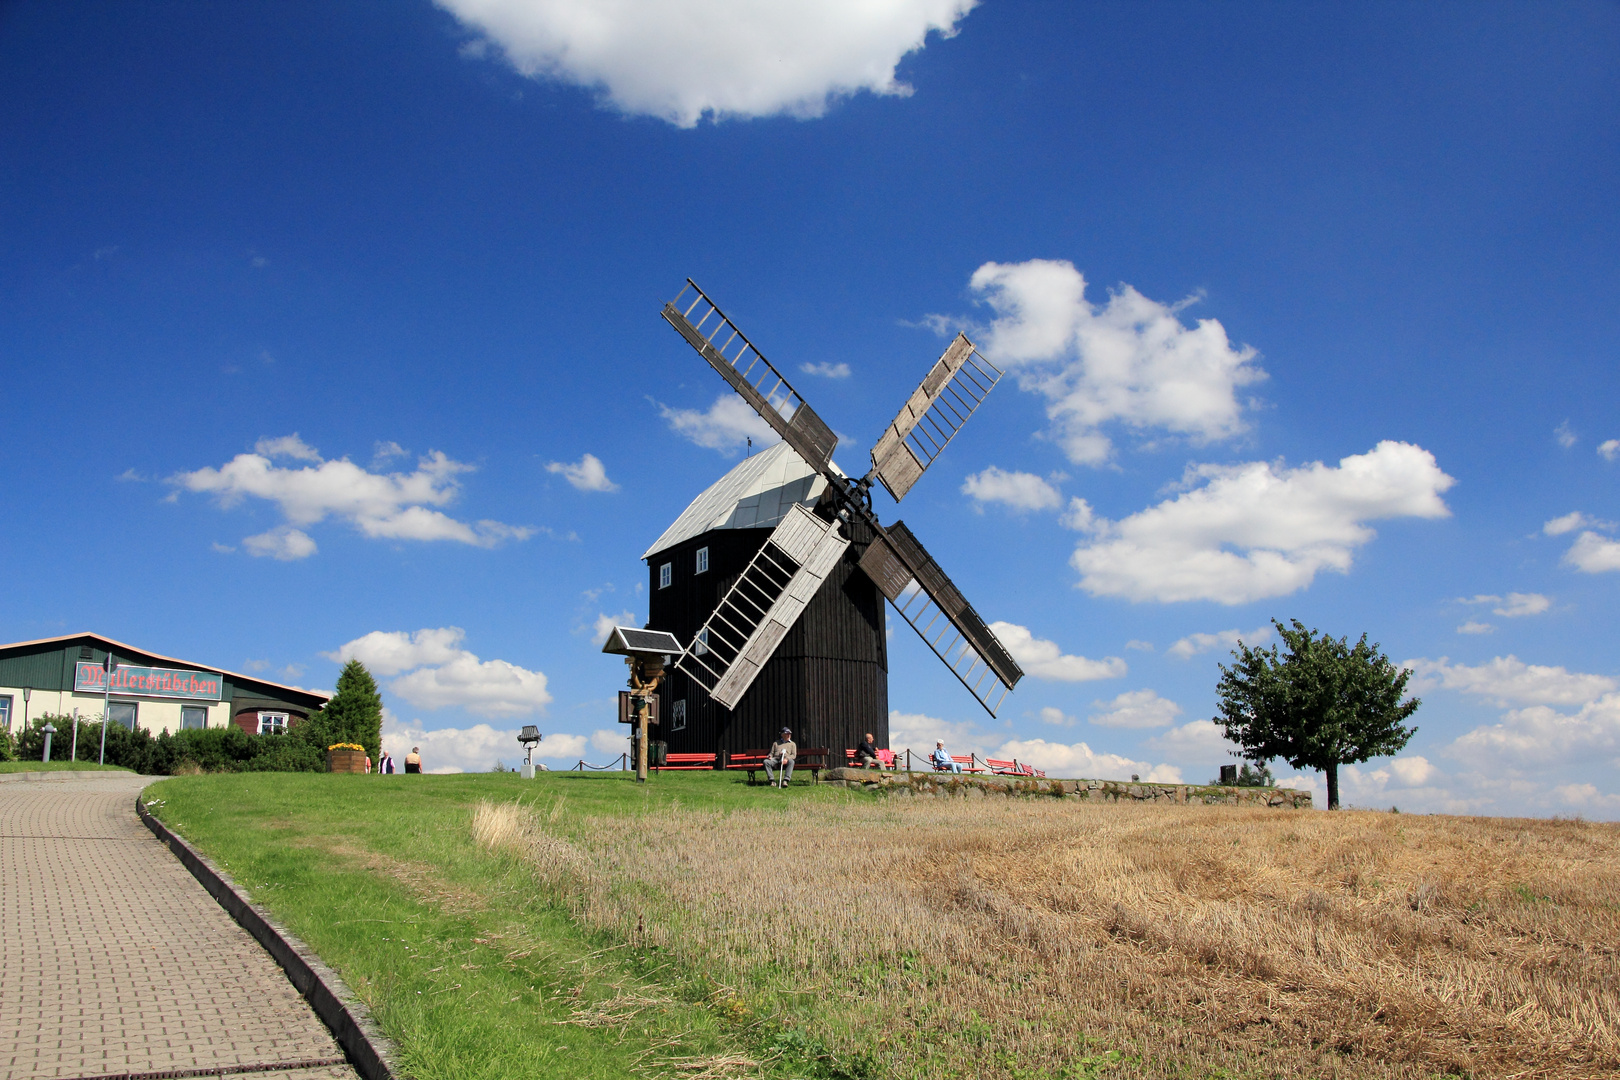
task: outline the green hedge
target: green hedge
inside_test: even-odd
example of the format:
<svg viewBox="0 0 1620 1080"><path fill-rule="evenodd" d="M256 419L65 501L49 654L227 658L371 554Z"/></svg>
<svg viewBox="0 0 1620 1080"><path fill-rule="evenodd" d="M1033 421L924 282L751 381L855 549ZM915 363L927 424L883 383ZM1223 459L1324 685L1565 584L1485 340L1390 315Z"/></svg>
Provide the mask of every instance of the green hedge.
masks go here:
<svg viewBox="0 0 1620 1080"><path fill-rule="evenodd" d="M263 771L325 771L325 749L300 730L281 735L248 735L235 725L174 733L165 732L155 737L145 730L131 730L117 723L106 728L105 763L129 768L144 775L171 775L179 771L232 772ZM17 738L16 759L42 761L44 738L42 728L48 721L57 729L52 738L51 761L73 760L73 717L48 714L37 718ZM101 753L101 722L79 719L76 760L97 762Z"/></svg>

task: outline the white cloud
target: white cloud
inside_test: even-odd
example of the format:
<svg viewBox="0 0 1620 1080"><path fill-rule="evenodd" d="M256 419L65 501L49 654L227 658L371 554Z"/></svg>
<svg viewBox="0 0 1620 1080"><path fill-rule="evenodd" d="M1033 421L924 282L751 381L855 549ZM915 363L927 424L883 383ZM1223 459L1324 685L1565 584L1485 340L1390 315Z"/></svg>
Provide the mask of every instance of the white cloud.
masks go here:
<svg viewBox="0 0 1620 1080"><path fill-rule="evenodd" d="M408 451L397 442L389 440L387 441L378 441L374 444L373 465L398 457L408 456Z"/></svg>
<svg viewBox="0 0 1620 1080"><path fill-rule="evenodd" d="M619 485L609 480L602 462L592 454L586 452L578 463L551 462L546 467L547 473L560 474L575 488L582 491L611 492L619 490Z"/></svg>
<svg viewBox="0 0 1620 1080"><path fill-rule="evenodd" d="M454 519L431 507L448 505L460 492L458 476L475 468L434 451L419 460L414 473L373 473L345 459L324 461L295 434L272 440L260 440L257 453L239 455L220 468L208 467L171 476L170 482L185 490L215 495L221 507L230 508L249 496L276 503L288 525L244 542L253 553L298 559L315 551L314 542L300 530L332 516L347 520L366 537L387 539L450 540L488 548L506 539L527 539L534 530L486 520L471 525ZM276 466L269 455L316 462L299 468Z"/></svg>
<svg viewBox="0 0 1620 1080"><path fill-rule="evenodd" d="M984 263L972 276L971 287L996 313L985 333L985 348L1002 365L1018 373L1022 387L1044 395L1056 438L1076 463L1101 464L1113 454L1113 443L1104 426L1117 423L1141 434L1157 429L1202 444L1229 438L1247 430L1237 389L1266 378L1251 348L1232 345L1219 321L1207 318L1188 328L1178 315L1188 301L1171 305L1148 299L1124 284L1100 308L1085 298L1087 283L1079 271L1067 261L1035 260L1017 264Z"/></svg>
<svg viewBox="0 0 1620 1080"><path fill-rule="evenodd" d="M1612 462L1620 459L1620 439L1609 439L1600 444L1597 448L1597 453L1606 460Z"/></svg>
<svg viewBox="0 0 1620 1080"><path fill-rule="evenodd" d="M926 756L934 747L936 740L943 740L950 751L956 754L985 753L992 744L992 737L983 732L974 721L953 722L919 713L905 713L892 709L889 720L890 746L900 752L910 748L915 755ZM917 762L923 768L925 763Z"/></svg>
<svg viewBox="0 0 1620 1080"><path fill-rule="evenodd" d="M976 0L781 0L743 3L714 0L437 0L449 11L496 46L515 69L526 76L590 88L607 105L625 114L653 116L688 129L704 118L757 117L784 114L805 119L822 116L834 101L861 91L901 97L912 89L894 76L900 59L923 46L930 31L950 36Z"/></svg>
<svg viewBox="0 0 1620 1080"><path fill-rule="evenodd" d="M1181 770L1173 766L1134 760L1120 755L1093 751L1085 741L1071 744L1052 743L1042 739L1006 741L989 755L1001 760L1015 760L1045 771L1052 777L1115 780L1128 780L1131 775L1140 775L1145 782L1176 784L1183 782Z"/></svg>
<svg viewBox="0 0 1620 1080"><path fill-rule="evenodd" d="M1170 646L1167 653L1183 660L1218 648L1228 651L1235 649L1240 641L1250 647L1262 645L1273 636L1273 627L1268 624L1247 633L1234 629L1210 633L1194 633L1180 639Z"/></svg>
<svg viewBox="0 0 1620 1080"><path fill-rule="evenodd" d="M808 374L833 379L842 379L849 378L852 373L848 364L844 362L833 363L829 362L801 364L801 371Z"/></svg>
<svg viewBox="0 0 1620 1080"><path fill-rule="evenodd" d="M780 440L773 429L748 404L734 393L720 395L706 412L690 409L675 409L661 403L656 403L662 415L672 430L702 447L718 450L730 458L745 446L747 439L752 438L755 448L773 445Z"/></svg>
<svg viewBox="0 0 1620 1080"><path fill-rule="evenodd" d="M321 655L337 663L345 663L351 659L358 659L375 676L389 677L422 666L446 664L460 655L465 632L459 627L423 628L415 633L374 631Z"/></svg>
<svg viewBox="0 0 1620 1080"><path fill-rule="evenodd" d="M1046 480L1033 474L1015 471L1005 471L992 465L981 472L968 475L960 491L978 501L980 511L984 503L999 502L1019 512L1058 509L1062 504L1062 496L1058 489Z"/></svg>
<svg viewBox="0 0 1620 1080"><path fill-rule="evenodd" d="M1125 648L1129 650L1135 650L1149 652L1154 652L1154 647L1151 642L1135 639L1126 642Z"/></svg>
<svg viewBox="0 0 1620 1080"><path fill-rule="evenodd" d="M1620 794L1601 794L1595 785L1588 783L1558 785L1552 790L1553 797L1563 804L1579 808L1600 808L1611 809L1620 808Z"/></svg>
<svg viewBox="0 0 1620 1080"><path fill-rule="evenodd" d="M1026 627L1001 621L990 623L990 629L1027 674L1039 679L1069 682L1078 682L1121 677L1127 673L1127 663L1116 656L1094 661L1079 655L1065 655L1054 641L1035 638Z"/></svg>
<svg viewBox="0 0 1620 1080"><path fill-rule="evenodd" d="M1611 528L1612 523L1592 518L1579 511L1575 511L1557 518L1551 519L1544 524L1543 531L1548 536L1562 535L1583 528Z"/></svg>
<svg viewBox="0 0 1620 1080"><path fill-rule="evenodd" d="M500 660L481 661L477 655L459 647L465 633L457 627L418 630L415 634L375 631L349 642L326 656L340 663L355 658L381 676L400 675L390 683L388 689L409 703L431 710L455 705L475 714L487 716L515 716L541 712L552 699L547 689L547 675Z"/></svg>
<svg viewBox="0 0 1620 1080"><path fill-rule="evenodd" d="M1091 707L1105 711L1089 716L1089 722L1100 726L1137 729L1167 727L1182 713L1181 707L1172 701L1161 697L1152 689L1122 692L1110 701L1094 701Z"/></svg>
<svg viewBox="0 0 1620 1080"><path fill-rule="evenodd" d="M1319 570L1349 571L1353 550L1375 538L1366 521L1407 516L1438 518L1450 515L1440 495L1453 484L1428 451L1405 442L1383 441L1367 454L1345 457L1333 468L1319 462L1292 469L1259 461L1235 466L1203 465L1189 468L1185 481L1194 489L1117 522L1099 522L1094 539L1081 543L1071 560L1090 594L1160 601L1211 600L1231 605L1292 593L1309 585Z"/></svg>
<svg viewBox="0 0 1620 1080"><path fill-rule="evenodd" d="M1555 439L1560 446L1566 449L1573 447L1578 440L1578 436L1572 428L1570 422L1566 419L1555 428L1554 433Z"/></svg>
<svg viewBox="0 0 1620 1080"><path fill-rule="evenodd" d="M599 729L594 731L590 737L590 744L592 749L600 753L611 754L615 755L626 752L628 747L628 736L625 730L615 730Z"/></svg>
<svg viewBox="0 0 1620 1080"><path fill-rule="evenodd" d="M317 551L317 544L305 533L289 525L283 525L264 533L245 537L242 542L248 553L256 557L268 557L283 561L293 561L310 556ZM215 544L216 551L223 546Z"/></svg>
<svg viewBox="0 0 1620 1080"><path fill-rule="evenodd" d="M1058 726L1073 726L1078 722L1076 717L1066 714L1060 709L1051 706L1041 707L1037 715L1041 722Z"/></svg>
<svg viewBox="0 0 1620 1080"><path fill-rule="evenodd" d="M318 462L322 460L321 455L314 448L303 442L297 432L290 435L274 438L261 438L255 444L255 453L267 458L286 458L305 461Z"/></svg>
<svg viewBox="0 0 1620 1080"><path fill-rule="evenodd" d="M1106 521L1097 517L1089 503L1084 498L1072 497L1068 509L1059 517L1059 524L1071 530L1088 534L1095 532L1100 525L1106 525Z"/></svg>
<svg viewBox="0 0 1620 1080"><path fill-rule="evenodd" d="M1586 573L1597 573L1620 570L1620 542L1609 539L1591 531L1581 533L1562 558L1564 563Z"/></svg>
<svg viewBox="0 0 1620 1080"><path fill-rule="evenodd" d="M1543 594L1510 592L1506 597L1490 594L1480 594L1470 598L1459 598L1459 602L1472 605L1491 604L1493 613L1499 616L1511 618L1529 616L1543 613L1551 607L1551 599Z"/></svg>
<svg viewBox="0 0 1620 1080"><path fill-rule="evenodd" d="M394 757L397 769L402 770L405 755L414 747L420 748L425 772L438 773L480 772L489 770L498 760L510 765L521 760L522 754L516 739L517 729L498 729L488 724L477 724L467 728L443 728L427 731L419 719L403 721L385 707L381 746Z"/></svg>
<svg viewBox="0 0 1620 1080"><path fill-rule="evenodd" d="M1561 666L1530 665L1509 654L1476 666L1449 663L1447 656L1438 660L1418 659L1405 661L1401 666L1415 672L1408 686L1412 692L1425 693L1434 689L1446 689L1487 698L1503 705L1573 705L1589 702L1620 686L1615 679L1602 675L1571 672Z"/></svg>
<svg viewBox="0 0 1620 1080"><path fill-rule="evenodd" d="M1492 633L1497 628L1492 624L1470 620L1458 626L1455 631L1460 634L1471 635L1479 635Z"/></svg>
<svg viewBox="0 0 1620 1080"><path fill-rule="evenodd" d="M1223 729L1212 720L1195 720L1176 727L1148 740L1145 745L1150 749L1177 763L1206 765L1232 762L1232 752L1239 749L1236 744L1226 740Z"/></svg>
<svg viewBox="0 0 1620 1080"><path fill-rule="evenodd" d="M1576 766L1614 757L1620 750L1620 694L1609 692L1596 700L1586 702L1573 714L1561 713L1545 704L1507 711L1500 723L1480 726L1455 740L1447 749L1448 755L1480 769L1498 774L1517 775L1529 770Z"/></svg>
<svg viewBox="0 0 1620 1080"><path fill-rule="evenodd" d="M605 643L610 632L617 626L637 627L639 623L632 612L627 609L615 614L599 613L593 622L591 630L593 641L599 645Z"/></svg>

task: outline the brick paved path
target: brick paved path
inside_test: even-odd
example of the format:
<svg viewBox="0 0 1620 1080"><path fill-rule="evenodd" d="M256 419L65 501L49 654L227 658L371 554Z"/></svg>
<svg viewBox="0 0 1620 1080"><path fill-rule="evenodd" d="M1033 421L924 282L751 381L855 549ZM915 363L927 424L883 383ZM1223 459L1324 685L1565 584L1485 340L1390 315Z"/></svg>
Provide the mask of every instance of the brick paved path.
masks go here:
<svg viewBox="0 0 1620 1080"><path fill-rule="evenodd" d="M227 915L166 848L140 823L134 811L135 794L150 780L120 773L51 773L4 777L0 791L0 1080L123 1076L159 1073L172 1077L244 1074L244 1080L357 1080L334 1039L267 953Z"/></svg>

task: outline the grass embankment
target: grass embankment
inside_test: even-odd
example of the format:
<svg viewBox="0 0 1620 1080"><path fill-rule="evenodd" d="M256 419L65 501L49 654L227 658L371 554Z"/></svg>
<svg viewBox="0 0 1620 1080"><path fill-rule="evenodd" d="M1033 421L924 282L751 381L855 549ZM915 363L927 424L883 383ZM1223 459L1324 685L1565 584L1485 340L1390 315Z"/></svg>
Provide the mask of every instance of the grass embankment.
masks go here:
<svg viewBox="0 0 1620 1080"><path fill-rule="evenodd" d="M0 774L27 772L84 771L107 771L128 772L132 771L121 766L107 765L84 761L8 761L0 763Z"/></svg>
<svg viewBox="0 0 1620 1080"><path fill-rule="evenodd" d="M1116 1077L1595 1077L1620 1071L1620 828L1590 823L1202 807L1079 804L1056 799L881 799L851 791L745 789L733 775L664 775L642 789L620 778L552 774L528 784L514 777L205 776L153 787L163 817L215 857L346 976L404 1048L411 1076L776 1075Z"/></svg>

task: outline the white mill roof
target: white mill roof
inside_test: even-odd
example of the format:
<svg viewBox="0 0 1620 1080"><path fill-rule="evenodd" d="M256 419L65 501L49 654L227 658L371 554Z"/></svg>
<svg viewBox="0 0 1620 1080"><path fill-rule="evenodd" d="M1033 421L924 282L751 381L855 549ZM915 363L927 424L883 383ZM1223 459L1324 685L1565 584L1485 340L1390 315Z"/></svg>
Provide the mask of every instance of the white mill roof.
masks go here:
<svg viewBox="0 0 1620 1080"><path fill-rule="evenodd" d="M694 500L676 520L642 556L643 560L713 529L772 528L781 522L795 503L811 508L826 487L826 481L785 443L779 443L739 463Z"/></svg>

